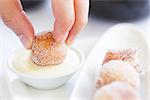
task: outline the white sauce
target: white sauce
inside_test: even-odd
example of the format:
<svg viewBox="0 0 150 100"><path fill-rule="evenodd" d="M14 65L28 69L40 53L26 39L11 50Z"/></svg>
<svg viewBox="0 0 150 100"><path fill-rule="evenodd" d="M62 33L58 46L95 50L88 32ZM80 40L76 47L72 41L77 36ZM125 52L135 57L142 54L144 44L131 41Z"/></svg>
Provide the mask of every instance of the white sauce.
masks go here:
<svg viewBox="0 0 150 100"><path fill-rule="evenodd" d="M16 70L19 72L33 76L41 77L44 78L42 77L46 78L44 77L52 78L62 76L68 74L72 72L77 68L80 63L80 57L77 52L76 53L73 49L69 49L68 47L67 55L64 62L62 64L56 65L44 66L40 66L34 63L30 58L30 51L21 50L17 51L15 55L13 57L12 61L12 65L15 69Z"/></svg>

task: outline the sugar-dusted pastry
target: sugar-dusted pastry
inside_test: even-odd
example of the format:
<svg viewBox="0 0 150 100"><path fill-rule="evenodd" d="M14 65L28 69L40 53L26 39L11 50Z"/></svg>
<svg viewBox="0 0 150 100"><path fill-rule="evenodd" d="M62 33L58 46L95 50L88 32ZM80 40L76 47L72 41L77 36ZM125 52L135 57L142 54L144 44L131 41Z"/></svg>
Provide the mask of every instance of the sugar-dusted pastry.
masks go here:
<svg viewBox="0 0 150 100"><path fill-rule="evenodd" d="M137 91L129 85L127 84L121 83L123 82L116 81L114 82L113 82L98 89L95 94L94 99L95 100L141 100L139 95Z"/></svg>
<svg viewBox="0 0 150 100"><path fill-rule="evenodd" d="M104 64L112 60L120 60L128 62L137 70L137 72L141 73L142 70L141 69L140 64L137 58L136 53L137 52L136 49L132 48L128 48L130 49L120 49L116 50L118 49L112 50L108 50L108 51L105 56L103 63Z"/></svg>
<svg viewBox="0 0 150 100"><path fill-rule="evenodd" d="M100 70L99 75L96 81L96 87L99 88L104 85L108 84L114 81L120 81L128 84L137 89L141 88L140 87L140 81L139 76L135 69L132 67L131 66L128 62L126 62L118 60L113 60L111 61L110 61L104 64L103 66Z"/></svg>
<svg viewBox="0 0 150 100"><path fill-rule="evenodd" d="M34 40L33 43L32 47L32 51L31 58L33 61L34 62L39 65L48 65L59 64L63 62L65 58L66 54L66 48L67 48L65 43L59 43L54 40L52 36L52 33L50 32L44 32L42 33L37 35Z"/></svg>

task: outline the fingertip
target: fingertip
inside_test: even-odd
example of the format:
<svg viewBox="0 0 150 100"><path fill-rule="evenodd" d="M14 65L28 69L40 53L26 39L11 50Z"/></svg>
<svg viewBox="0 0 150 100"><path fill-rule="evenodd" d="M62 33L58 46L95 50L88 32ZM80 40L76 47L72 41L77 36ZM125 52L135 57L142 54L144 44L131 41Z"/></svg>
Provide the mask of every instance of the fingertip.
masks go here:
<svg viewBox="0 0 150 100"><path fill-rule="evenodd" d="M70 46L72 45L74 41L74 37L69 37L68 39L67 37L66 43L69 47Z"/></svg>
<svg viewBox="0 0 150 100"><path fill-rule="evenodd" d="M25 48L26 49L28 50L32 48L32 45L33 37L28 37L23 34L22 34L18 36L20 40Z"/></svg>
<svg viewBox="0 0 150 100"><path fill-rule="evenodd" d="M66 39L67 35L68 34L61 34L57 32L53 31L52 34L53 34L53 38L59 43L64 43Z"/></svg>
<svg viewBox="0 0 150 100"><path fill-rule="evenodd" d="M66 43L69 47L70 46L73 44L73 41L71 41L67 40Z"/></svg>
<svg viewBox="0 0 150 100"><path fill-rule="evenodd" d="M53 37L57 42L61 43L62 42L61 38L57 35L53 35Z"/></svg>

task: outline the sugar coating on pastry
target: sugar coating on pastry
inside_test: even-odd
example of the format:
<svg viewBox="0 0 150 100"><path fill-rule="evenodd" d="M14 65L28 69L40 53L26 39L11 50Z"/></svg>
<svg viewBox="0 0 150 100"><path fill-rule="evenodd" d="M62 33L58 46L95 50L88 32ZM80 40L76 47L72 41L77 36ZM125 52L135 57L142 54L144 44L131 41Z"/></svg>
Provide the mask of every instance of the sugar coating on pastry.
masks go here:
<svg viewBox="0 0 150 100"><path fill-rule="evenodd" d="M139 93L133 88L127 84L117 81L113 82L98 89L95 94L94 99L95 100L141 100L140 97Z"/></svg>
<svg viewBox="0 0 150 100"><path fill-rule="evenodd" d="M96 87L99 88L104 85L108 84L114 81L120 81L126 83L130 85L136 89L139 89L140 87L140 79L138 74L134 68L127 62L116 60L112 60L114 61L109 61L109 62L104 64L102 68L101 68L98 76L96 82Z"/></svg>
<svg viewBox="0 0 150 100"><path fill-rule="evenodd" d="M128 49L113 49L115 50L111 49L113 50L108 50L108 51L105 56L104 59L103 64L104 64L112 60L120 60L128 62L137 70L137 72L141 73L142 72L140 64L138 59L136 55L137 50L134 48L130 48Z"/></svg>
<svg viewBox="0 0 150 100"><path fill-rule="evenodd" d="M59 64L63 62L66 56L67 48L65 43L60 43L56 42L54 38L53 37L51 32L43 32L35 36L34 41L33 39L32 49L31 58L33 61L35 63L39 65L50 65Z"/></svg>

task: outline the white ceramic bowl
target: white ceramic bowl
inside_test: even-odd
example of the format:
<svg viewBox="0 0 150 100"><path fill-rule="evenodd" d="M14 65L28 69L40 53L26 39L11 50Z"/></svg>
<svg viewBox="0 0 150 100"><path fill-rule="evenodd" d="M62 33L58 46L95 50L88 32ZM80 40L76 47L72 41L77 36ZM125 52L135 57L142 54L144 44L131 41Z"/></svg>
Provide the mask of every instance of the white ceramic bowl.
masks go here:
<svg viewBox="0 0 150 100"><path fill-rule="evenodd" d="M64 75L53 77L50 76L46 77L39 77L28 74L26 74L22 73L15 69L12 63L12 59L14 58L16 52L18 51L16 49L15 53L14 52L12 56L11 54L9 61L8 60L9 68L9 69L17 75L20 79L21 80L25 83L35 88L42 89L54 89L59 87L64 84L71 78L72 78L72 77L84 63L84 59L85 61L83 54L84 53L80 53L82 52L76 49L71 47L70 49L71 49L75 52L76 52L77 55L79 55L80 61L80 62L76 68L71 71L68 73L67 73ZM20 50L22 49L17 49Z"/></svg>

